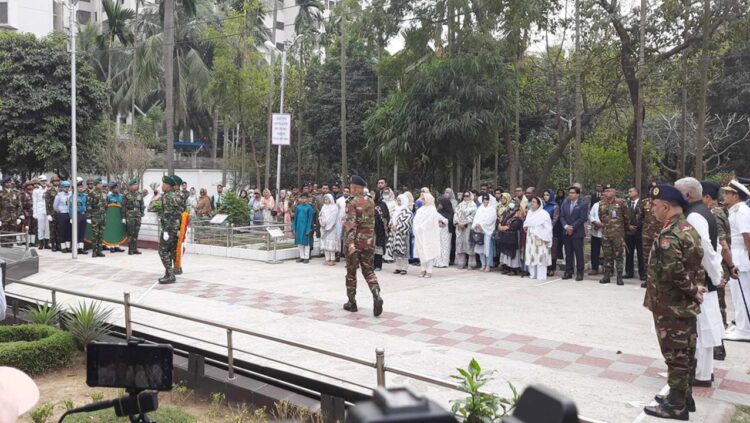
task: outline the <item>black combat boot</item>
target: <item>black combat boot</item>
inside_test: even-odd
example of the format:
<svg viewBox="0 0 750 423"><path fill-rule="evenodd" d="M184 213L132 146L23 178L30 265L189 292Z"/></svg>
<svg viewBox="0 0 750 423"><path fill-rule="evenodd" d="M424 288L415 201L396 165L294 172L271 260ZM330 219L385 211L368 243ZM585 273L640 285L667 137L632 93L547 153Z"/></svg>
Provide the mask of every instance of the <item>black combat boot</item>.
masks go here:
<svg viewBox="0 0 750 423"><path fill-rule="evenodd" d="M136 248L138 247L134 248L133 253L135 255L139 255L143 254Z"/></svg>
<svg viewBox="0 0 750 423"><path fill-rule="evenodd" d="M105 257L105 256L101 251L100 249L94 249L92 255L92 257Z"/></svg>
<svg viewBox="0 0 750 423"><path fill-rule="evenodd" d="M172 270L168 270L170 271L166 271L164 276L163 277L158 279L158 283L161 284L171 284L176 282L176 279Z"/></svg>
<svg viewBox="0 0 750 423"><path fill-rule="evenodd" d="M350 312L357 312L358 310L356 300L352 299L349 299L349 301L343 305L343 309Z"/></svg>
<svg viewBox="0 0 750 423"><path fill-rule="evenodd" d="M623 277L622 272L617 272L616 280L616 284L620 286L624 285Z"/></svg>
<svg viewBox="0 0 750 423"><path fill-rule="evenodd" d="M694 399L692 395L688 395L686 399L686 404L688 412L695 412L696 410L696 405ZM665 402L668 396L669 395L661 395L657 394L656 396L655 394L654 400L659 404L661 404Z"/></svg>
<svg viewBox="0 0 750 423"><path fill-rule="evenodd" d="M723 361L725 360L726 356L726 352L723 341L722 339L722 345L715 347L714 348L714 360Z"/></svg>
<svg viewBox="0 0 750 423"><path fill-rule="evenodd" d="M373 301L374 307L373 305L374 317L378 317L382 314L383 310L383 305L384 301L380 295L380 291L377 287L372 290L373 297L374 303Z"/></svg>
<svg viewBox="0 0 750 423"><path fill-rule="evenodd" d="M87 255L88 253L83 249L79 248L78 250L77 248L77 254L82 255Z"/></svg>
<svg viewBox="0 0 750 423"><path fill-rule="evenodd" d="M601 284L606 284L610 283L610 275L609 271L605 271L604 274L603 278L598 282Z"/></svg>
<svg viewBox="0 0 750 423"><path fill-rule="evenodd" d="M182 275L183 273L183 271L181 267L177 268L174 268L174 274L177 275Z"/></svg>
<svg viewBox="0 0 750 423"><path fill-rule="evenodd" d="M641 288L646 288L647 286L647 282L642 282L641 284Z"/></svg>

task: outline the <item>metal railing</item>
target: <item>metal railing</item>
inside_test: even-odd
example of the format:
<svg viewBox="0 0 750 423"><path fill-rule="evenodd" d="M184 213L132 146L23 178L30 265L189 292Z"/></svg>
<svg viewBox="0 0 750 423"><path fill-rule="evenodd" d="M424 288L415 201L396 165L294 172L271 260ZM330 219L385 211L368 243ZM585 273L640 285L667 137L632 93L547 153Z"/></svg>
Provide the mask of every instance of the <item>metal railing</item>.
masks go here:
<svg viewBox="0 0 750 423"><path fill-rule="evenodd" d="M188 241L193 244L210 245L231 248L235 247L248 248L254 248L267 251L273 251L273 258L268 262L273 263L278 262L276 255L278 249L282 246L293 243L284 234L285 225L283 223L241 226L235 226L228 224L212 224L207 220L192 220L189 231ZM269 235L269 230L277 230L282 236L273 236Z"/></svg>
<svg viewBox="0 0 750 423"><path fill-rule="evenodd" d="M17 245L25 245L25 249L28 250L30 247L30 239L28 231L23 232L0 233L0 247L8 248L13 247Z"/></svg>
<svg viewBox="0 0 750 423"><path fill-rule="evenodd" d="M220 322L131 302L130 292L124 292L122 300L55 287L50 287L32 282L9 279L8 286L12 283L50 291L51 301L44 299L36 299L25 295L9 293L6 285L6 294L25 298L34 301L40 301L57 305L57 294L60 293L123 306L124 310L124 325L127 339L132 338L132 325L137 324L149 328L226 349L226 362L229 379L233 379L235 374L234 361L234 352L240 352L272 361L286 366L305 371L362 388L371 388L356 382L334 376L298 366L236 348L233 341L235 334L242 334L316 353L333 358L375 369L376 385L380 387L386 387L386 374L390 373L452 390L461 391L459 384L393 366L387 366L385 359L385 349L380 347L375 348L375 360L372 361L304 343L291 340L227 324ZM226 345L204 340L134 321L131 316L133 308L168 316L216 328L226 331ZM579 423L602 423L601 421L579 416Z"/></svg>

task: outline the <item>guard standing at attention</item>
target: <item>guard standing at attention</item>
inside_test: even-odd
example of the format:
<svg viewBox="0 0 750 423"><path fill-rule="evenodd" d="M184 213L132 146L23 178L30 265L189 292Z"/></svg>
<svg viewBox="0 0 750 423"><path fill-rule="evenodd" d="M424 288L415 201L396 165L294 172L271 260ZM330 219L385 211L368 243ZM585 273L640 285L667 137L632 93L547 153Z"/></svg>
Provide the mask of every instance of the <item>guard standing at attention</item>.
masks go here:
<svg viewBox="0 0 750 423"><path fill-rule="evenodd" d="M701 264L703 253L700 237L697 232L687 221L682 210L689 203L683 194L671 185L659 185L652 190L653 205L652 213L664 225L654 242L648 265L647 285L644 304L653 314L657 337L668 371L669 394L665 396L656 395L658 405L645 407L644 411L647 415L688 421L690 411L695 411L695 403L692 396L691 375L696 365L695 357L697 338L697 319L706 289L704 285L705 273Z"/></svg>
<svg viewBox="0 0 750 423"><path fill-rule="evenodd" d="M174 181L171 176L164 176L162 179L162 192L164 193L161 198L162 207L158 211L160 220L161 232L159 239L159 255L165 270L165 275L157 281L161 284L170 284L176 282L173 266L173 262L177 247L181 214L183 211L179 194L172 191Z"/></svg>
<svg viewBox="0 0 750 423"><path fill-rule="evenodd" d="M344 309L353 313L358 310L356 300L357 270L359 266L372 293L374 301L374 313L376 317L382 314L383 308L383 300L380 295L380 288L373 268L374 264L374 239L375 205L373 199L363 193L367 184L364 179L358 176L351 176L351 196L347 201L344 226L345 244L347 260L347 267L346 283L348 302L344 305Z"/></svg>
<svg viewBox="0 0 750 423"><path fill-rule="evenodd" d="M625 230L628 225L627 207L622 200L616 197L616 189L610 184L605 185L604 196L600 203L599 210L599 218L602 224L602 261L604 269L604 275L600 282L602 284L610 283L610 279L614 269L616 272L616 281L617 285L624 285L623 276L623 252L625 245Z"/></svg>
<svg viewBox="0 0 750 423"><path fill-rule="evenodd" d="M137 247L138 237L145 208L143 199L138 187L138 181L135 177L128 181L129 191L123 197L123 207L125 215L124 220L125 220L128 239L128 255L140 255L141 253Z"/></svg>
<svg viewBox="0 0 750 423"><path fill-rule="evenodd" d="M91 230L92 258L105 257L102 251L103 236L106 218L107 202L107 194L102 188L108 184L101 178L94 179L95 188L88 196L87 201L88 215L87 224L91 225Z"/></svg>

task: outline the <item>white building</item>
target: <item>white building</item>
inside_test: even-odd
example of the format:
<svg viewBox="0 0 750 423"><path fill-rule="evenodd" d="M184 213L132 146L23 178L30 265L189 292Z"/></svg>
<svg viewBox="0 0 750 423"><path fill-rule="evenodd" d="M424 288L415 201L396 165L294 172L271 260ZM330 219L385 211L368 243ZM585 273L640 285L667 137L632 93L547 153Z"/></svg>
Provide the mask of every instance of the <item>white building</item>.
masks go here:
<svg viewBox="0 0 750 423"><path fill-rule="evenodd" d="M263 0L268 12L264 21L266 27L270 30L276 29L276 48L283 51L285 43L292 41L296 35L295 33L294 22L299 11L298 0L288 0L278 1L276 22L274 23L273 18L274 0ZM322 11L323 17L327 19L330 15L331 10L341 0L323 0L324 10Z"/></svg>

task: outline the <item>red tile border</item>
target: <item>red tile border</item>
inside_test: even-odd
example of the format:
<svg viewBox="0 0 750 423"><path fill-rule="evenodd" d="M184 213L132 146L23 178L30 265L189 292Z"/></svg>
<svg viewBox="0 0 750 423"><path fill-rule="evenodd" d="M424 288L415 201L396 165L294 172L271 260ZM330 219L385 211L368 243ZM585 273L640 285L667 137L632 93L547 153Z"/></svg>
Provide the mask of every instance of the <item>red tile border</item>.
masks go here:
<svg viewBox="0 0 750 423"><path fill-rule="evenodd" d="M423 333L436 336L441 336L446 334L450 332L449 331L442 329L430 327L429 328L422 330L421 333Z"/></svg>
<svg viewBox="0 0 750 423"><path fill-rule="evenodd" d="M412 323L418 325L431 327L440 323L440 322L435 320L429 319L420 319Z"/></svg>
<svg viewBox="0 0 750 423"><path fill-rule="evenodd" d="M461 341L453 339L441 337L437 337L427 341L430 343L445 346L453 346L461 342Z"/></svg>
<svg viewBox="0 0 750 423"><path fill-rule="evenodd" d="M477 335L485 331L485 329L477 327L471 326L463 326L463 327L456 330L455 332L467 334Z"/></svg>
<svg viewBox="0 0 750 423"><path fill-rule="evenodd" d="M505 340L513 342L524 343L528 343L532 341L537 338L533 337L519 334L510 334L503 338L503 340Z"/></svg>
<svg viewBox="0 0 750 423"><path fill-rule="evenodd" d="M598 374L599 377L601 377L613 380L631 383L638 377L638 375L611 370L607 369Z"/></svg>
<svg viewBox="0 0 750 423"><path fill-rule="evenodd" d="M621 361L625 363L634 364L645 366L649 366L654 363L655 359L649 357L641 356L630 354L622 354L617 356L617 361Z"/></svg>
<svg viewBox="0 0 750 423"><path fill-rule="evenodd" d="M479 335L476 335L472 337L464 341L464 342L468 342L488 346L493 344L498 340L496 339L491 337Z"/></svg>
<svg viewBox="0 0 750 423"><path fill-rule="evenodd" d="M646 376L654 378L660 378L662 377L658 374L661 373L665 373L666 369L659 368L653 367L649 367L642 373Z"/></svg>
<svg viewBox="0 0 750 423"><path fill-rule="evenodd" d="M406 323L396 320L387 320L379 322L380 325L391 327L399 327L405 325Z"/></svg>
<svg viewBox="0 0 750 423"><path fill-rule="evenodd" d="M477 351L478 352L484 354L501 357L503 357L510 353L511 353L511 351L494 347L487 347Z"/></svg>
<svg viewBox="0 0 750 423"><path fill-rule="evenodd" d="M534 355L543 356L552 351L552 349L544 347L540 347L532 345L527 344L518 349L518 351Z"/></svg>
<svg viewBox="0 0 750 423"><path fill-rule="evenodd" d="M587 356L583 356L576 360L576 363L597 367L603 368L605 369L611 365L614 361L606 359L595 357Z"/></svg>
<svg viewBox="0 0 750 423"><path fill-rule="evenodd" d="M548 357L541 357L535 361L534 360L534 364L543 365L541 366L557 369L562 369L566 367L572 363L565 361L556 359Z"/></svg>
<svg viewBox="0 0 750 423"><path fill-rule="evenodd" d="M719 389L726 390L743 394L750 395L750 383L743 382L727 379L723 379L719 386Z"/></svg>
<svg viewBox="0 0 750 423"><path fill-rule="evenodd" d="M592 348L574 344L564 343L559 346L556 349L563 351L581 354L585 354L592 350Z"/></svg>
<svg viewBox="0 0 750 423"><path fill-rule="evenodd" d="M413 332L398 328L394 328L384 333L390 335L404 337L405 337Z"/></svg>

